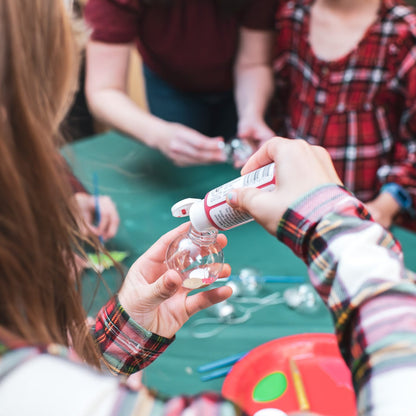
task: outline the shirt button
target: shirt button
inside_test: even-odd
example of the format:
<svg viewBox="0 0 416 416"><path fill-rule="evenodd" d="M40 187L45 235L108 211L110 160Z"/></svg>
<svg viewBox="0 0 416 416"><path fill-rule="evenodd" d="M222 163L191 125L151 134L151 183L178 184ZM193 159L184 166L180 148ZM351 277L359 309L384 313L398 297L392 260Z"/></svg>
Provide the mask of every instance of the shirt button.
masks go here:
<svg viewBox="0 0 416 416"><path fill-rule="evenodd" d="M329 68L327 66L323 66L321 71L322 75L326 76L326 74L327 76L329 72Z"/></svg>
<svg viewBox="0 0 416 416"><path fill-rule="evenodd" d="M315 114L319 116L322 115L323 111L321 108L316 108L315 110Z"/></svg>

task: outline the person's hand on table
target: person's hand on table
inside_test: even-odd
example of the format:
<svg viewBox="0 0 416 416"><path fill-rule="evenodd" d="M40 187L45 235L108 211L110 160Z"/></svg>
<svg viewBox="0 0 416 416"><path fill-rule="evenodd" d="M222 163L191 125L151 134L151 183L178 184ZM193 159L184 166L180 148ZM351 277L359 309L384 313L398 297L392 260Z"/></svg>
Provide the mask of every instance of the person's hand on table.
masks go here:
<svg viewBox="0 0 416 416"><path fill-rule="evenodd" d="M228 203L233 207L249 213L261 225L271 234L275 235L280 220L289 206L299 198L309 191L321 185L332 183L342 184L336 173L329 155L327 151L321 147L309 145L305 140L299 140L287 139L278 137L268 141L250 158L242 169L241 174L245 174L273 162L276 162L276 189L270 192L266 192L255 188L243 188L232 190L227 197Z"/></svg>
<svg viewBox="0 0 416 416"><path fill-rule="evenodd" d="M232 294L232 290L228 285L190 295L189 290L182 287L182 279L176 271L167 269L165 261L166 251L171 241L189 228L189 223L185 223L164 235L132 265L118 294L119 301L131 318L147 330L167 338L173 337L176 333L190 317L197 312L229 298ZM230 266L225 263L220 277L228 277L231 272ZM217 240L223 248L227 243L227 239L223 234L219 234Z"/></svg>
<svg viewBox="0 0 416 416"><path fill-rule="evenodd" d="M251 147L253 153L257 151L265 142L275 136L274 132L261 117L257 118L248 118L240 119L238 124L238 128L236 136L243 142L247 144ZM237 169L242 167L247 161L248 157L244 160L237 158L235 159L233 165Z"/></svg>
<svg viewBox="0 0 416 416"><path fill-rule="evenodd" d="M95 235L102 237L104 241L108 240L114 237L118 230L120 220L116 206L109 196L102 195L98 197L98 201L100 209L100 220L99 224L94 225L95 214L96 216L95 207L95 200L94 196L83 192L76 192L74 196L80 211L81 215L84 220L89 232L91 232ZM82 230L83 232L87 232L87 230Z"/></svg>
<svg viewBox="0 0 416 416"><path fill-rule="evenodd" d="M365 204L369 212L374 220L375 221L387 229L390 228L396 215L399 213L400 209L399 205L390 193L386 192L382 192L374 199L366 203Z"/></svg>
<svg viewBox="0 0 416 416"><path fill-rule="evenodd" d="M274 132L270 128L265 121L261 118L249 118L244 118L239 120L238 126L238 130L236 136L242 140L250 145L254 152L258 150L266 141L275 136ZM234 168L241 168L246 161L237 160L234 161Z"/></svg>
<svg viewBox="0 0 416 416"><path fill-rule="evenodd" d="M266 141L270 139L276 135L273 131L261 117L249 117L241 118L238 123L238 127L237 136L240 138L255 141L259 147Z"/></svg>
<svg viewBox="0 0 416 416"><path fill-rule="evenodd" d="M169 158L178 166L186 166L211 164L225 162L226 158L223 150L224 146L224 141L222 137L215 137L211 138L200 133L193 129L178 123L168 122L162 122L155 133L154 146L156 147Z"/></svg>

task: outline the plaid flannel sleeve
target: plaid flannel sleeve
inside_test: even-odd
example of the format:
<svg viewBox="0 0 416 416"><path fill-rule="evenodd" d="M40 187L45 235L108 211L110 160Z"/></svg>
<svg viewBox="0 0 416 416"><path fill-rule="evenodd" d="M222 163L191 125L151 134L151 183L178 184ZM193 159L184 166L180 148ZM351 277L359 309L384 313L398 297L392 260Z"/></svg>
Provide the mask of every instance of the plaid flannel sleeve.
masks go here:
<svg viewBox="0 0 416 416"><path fill-rule="evenodd" d="M168 339L153 333L143 328L130 317L119 302L117 297L115 296L101 309L96 318L96 322L94 332L95 339L102 353L106 365L113 373L127 375L134 373L144 368L150 364L173 342L174 338Z"/></svg>
<svg viewBox="0 0 416 416"><path fill-rule="evenodd" d="M400 245L389 232L370 219L364 205L343 188L333 185L329 185L315 190L294 204L283 216L277 232L277 237L286 244L307 263L311 282L331 312L341 353L350 369L357 394L357 404L360 415L416 415L416 405L413 388L416 382L416 287L404 266Z"/></svg>

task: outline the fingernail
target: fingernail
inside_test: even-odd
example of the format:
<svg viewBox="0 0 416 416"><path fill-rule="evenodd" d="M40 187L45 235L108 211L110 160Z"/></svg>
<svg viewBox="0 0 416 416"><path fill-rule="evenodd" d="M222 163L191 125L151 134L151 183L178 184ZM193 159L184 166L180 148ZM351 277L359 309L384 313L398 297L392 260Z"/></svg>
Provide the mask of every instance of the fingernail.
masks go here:
<svg viewBox="0 0 416 416"><path fill-rule="evenodd" d="M223 141L219 141L218 143L218 147L220 150L224 149L225 145Z"/></svg>
<svg viewBox="0 0 416 416"><path fill-rule="evenodd" d="M237 196L236 192L232 191L228 193L227 192L226 198L227 202L231 205L237 205Z"/></svg>

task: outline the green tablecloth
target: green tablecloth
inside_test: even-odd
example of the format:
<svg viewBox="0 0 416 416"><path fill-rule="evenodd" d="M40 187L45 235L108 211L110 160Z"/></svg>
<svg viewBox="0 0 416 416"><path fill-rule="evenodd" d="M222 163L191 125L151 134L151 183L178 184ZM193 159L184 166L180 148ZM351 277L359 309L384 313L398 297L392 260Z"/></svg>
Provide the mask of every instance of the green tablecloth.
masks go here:
<svg viewBox="0 0 416 416"><path fill-rule="evenodd" d="M115 239L107 244L108 249L127 250L131 255L124 263L127 267L160 236L183 221L171 216L170 207L179 200L188 197L202 198L207 191L237 177L239 173L229 165L220 165L184 168L177 168L161 154L115 132L110 132L67 145L63 153L87 189L92 190L92 179L94 171L98 175L101 193L110 195L117 205L121 219L119 232ZM270 340L280 337L305 332L333 332L329 313L322 307L316 314L306 315L290 309L284 304L268 305L253 313L249 320L243 324L227 325L216 335L206 338L196 338L193 334L193 324L200 319L210 317L205 310L195 316L178 332L176 340L160 358L143 372L145 384L167 394L193 394L203 390L220 390L224 378L202 383L196 369L202 364L237 353L247 351ZM253 222L226 232L229 242L224 252L226 261L232 266L233 274L237 274L243 267L255 267L264 275L306 276L306 267L292 252ZM84 278L84 290L85 306L93 315L110 296L102 282L97 288L96 277L88 272ZM416 270L416 258L414 254L416 235L401 229L393 230L403 245L407 267ZM108 270L102 274L110 290L117 290L121 281L115 270ZM282 293L290 284L270 283L264 286L259 296L266 296L277 291ZM198 326L197 331L218 328L218 324L203 328Z"/></svg>

